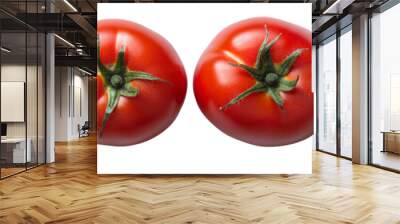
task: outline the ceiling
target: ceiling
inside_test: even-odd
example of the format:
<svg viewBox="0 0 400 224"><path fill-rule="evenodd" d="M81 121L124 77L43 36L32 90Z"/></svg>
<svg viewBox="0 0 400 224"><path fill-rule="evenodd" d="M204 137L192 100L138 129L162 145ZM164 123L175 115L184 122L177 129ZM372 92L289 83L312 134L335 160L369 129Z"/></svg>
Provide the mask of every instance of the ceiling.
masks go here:
<svg viewBox="0 0 400 224"><path fill-rule="evenodd" d="M25 31L26 28L33 31L45 32L55 32L60 38L56 38L56 63L59 65L73 65L85 67L93 71L96 71L96 49L97 3L110 2L183 2L178 0L158 0L152 1L146 0L142 1L134 0L47 0L47 6L45 0L0 0L0 23L3 32L9 32L14 34L7 34L5 38L9 38L6 42L14 42L12 47L22 50L24 48L18 48L19 45L24 46L24 42L17 37L16 32ZM366 10L380 5L388 0L282 0L255 0L249 2L290 3L312 3L313 15L312 19L313 25L313 39L338 21L347 15L353 15ZM189 2L248 2L250 1L233 0L229 1L197 0ZM51 7L53 13L48 13Z"/></svg>

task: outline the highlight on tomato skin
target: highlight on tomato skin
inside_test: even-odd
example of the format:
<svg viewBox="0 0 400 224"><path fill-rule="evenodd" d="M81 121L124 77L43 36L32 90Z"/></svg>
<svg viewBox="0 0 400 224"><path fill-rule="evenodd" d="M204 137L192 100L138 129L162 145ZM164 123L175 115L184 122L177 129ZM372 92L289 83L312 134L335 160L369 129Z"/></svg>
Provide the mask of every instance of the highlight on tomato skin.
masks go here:
<svg viewBox="0 0 400 224"><path fill-rule="evenodd" d="M278 19L266 17L258 17L240 21L225 28L213 39L199 60L194 73L193 87L197 103L202 112L211 123L224 133L234 138L250 144L261 146L279 146L291 144L305 139L313 135L313 105L311 55L311 32L299 26Z"/></svg>
<svg viewBox="0 0 400 224"><path fill-rule="evenodd" d="M112 19L98 21L98 46L97 85L98 91L97 95L98 131L98 144L117 146L127 146L137 144L153 138L168 128L177 116L184 102L187 86L187 80L184 67L178 55L170 43L159 34L139 24L129 21Z"/></svg>

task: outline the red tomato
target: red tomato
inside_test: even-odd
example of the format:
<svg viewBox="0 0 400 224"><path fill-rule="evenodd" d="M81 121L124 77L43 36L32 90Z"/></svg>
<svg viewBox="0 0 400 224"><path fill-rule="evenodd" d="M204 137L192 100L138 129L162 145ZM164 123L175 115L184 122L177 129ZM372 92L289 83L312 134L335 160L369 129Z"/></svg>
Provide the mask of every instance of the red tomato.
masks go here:
<svg viewBox="0 0 400 224"><path fill-rule="evenodd" d="M311 64L311 33L300 27L280 20L264 17L245 20L231 25L220 32L210 44L201 57L196 67L194 79L194 91L197 102L204 115L219 129L230 136L248 143L263 146L279 146L293 143L305 139L313 134L313 102Z"/></svg>
<svg viewBox="0 0 400 224"><path fill-rule="evenodd" d="M168 41L153 31L136 23L120 20L103 20L98 23L99 52L98 63L98 99L97 103L98 113L99 144L122 146L136 144L151 139L166 129L175 119L184 101L187 86L186 73L179 57Z"/></svg>

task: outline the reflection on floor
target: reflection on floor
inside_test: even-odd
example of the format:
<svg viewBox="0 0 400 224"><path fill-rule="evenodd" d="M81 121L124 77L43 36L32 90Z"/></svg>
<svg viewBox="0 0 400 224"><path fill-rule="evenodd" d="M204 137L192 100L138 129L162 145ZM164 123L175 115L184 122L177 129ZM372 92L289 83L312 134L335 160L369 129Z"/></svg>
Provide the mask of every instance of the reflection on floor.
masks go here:
<svg viewBox="0 0 400 224"><path fill-rule="evenodd" d="M1 177L3 178L14 174L25 170L25 167L21 168L17 167L19 168L1 168Z"/></svg>
<svg viewBox="0 0 400 224"><path fill-rule="evenodd" d="M25 167L25 164L21 164L15 165L17 164L12 164L6 165L2 164L3 167L1 169L1 178L4 178L18 173L26 170L26 166L28 170L29 169L32 167L34 167L38 165L33 163L28 163Z"/></svg>
<svg viewBox="0 0 400 224"><path fill-rule="evenodd" d="M400 155L398 154L393 153L389 152L383 152L376 150L373 154L373 164L375 164L393 169L398 170L400 170Z"/></svg>
<svg viewBox="0 0 400 224"><path fill-rule="evenodd" d="M96 138L90 137L66 144L56 144L56 163L42 166L0 181L0 223L161 223L227 223L231 224L252 223L399 223L400 214L400 175L395 173L373 167L353 164L349 161L319 152L313 152L313 175L96 175Z"/></svg>

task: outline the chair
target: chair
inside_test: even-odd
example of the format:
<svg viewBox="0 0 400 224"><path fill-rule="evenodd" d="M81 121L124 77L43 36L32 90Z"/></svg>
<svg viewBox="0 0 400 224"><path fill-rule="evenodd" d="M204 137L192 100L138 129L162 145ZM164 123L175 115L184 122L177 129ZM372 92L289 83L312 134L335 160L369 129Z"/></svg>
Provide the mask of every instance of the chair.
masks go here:
<svg viewBox="0 0 400 224"><path fill-rule="evenodd" d="M90 136L89 135L90 125L89 121L85 121L85 122L81 127L78 123L78 126L79 138L84 137Z"/></svg>

